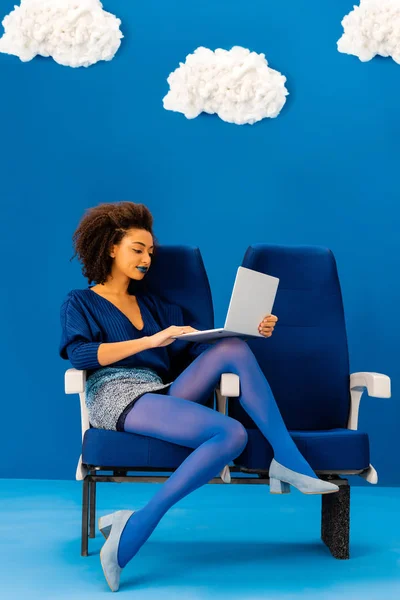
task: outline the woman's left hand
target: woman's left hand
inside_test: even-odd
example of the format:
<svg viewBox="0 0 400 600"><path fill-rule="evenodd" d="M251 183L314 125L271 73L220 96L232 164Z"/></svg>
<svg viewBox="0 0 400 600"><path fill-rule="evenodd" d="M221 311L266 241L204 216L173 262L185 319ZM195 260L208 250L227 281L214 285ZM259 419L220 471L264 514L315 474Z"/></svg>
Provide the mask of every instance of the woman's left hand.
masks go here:
<svg viewBox="0 0 400 600"><path fill-rule="evenodd" d="M272 315L267 315L260 324L259 327L259 333L265 337L271 337L278 319L276 316Z"/></svg>

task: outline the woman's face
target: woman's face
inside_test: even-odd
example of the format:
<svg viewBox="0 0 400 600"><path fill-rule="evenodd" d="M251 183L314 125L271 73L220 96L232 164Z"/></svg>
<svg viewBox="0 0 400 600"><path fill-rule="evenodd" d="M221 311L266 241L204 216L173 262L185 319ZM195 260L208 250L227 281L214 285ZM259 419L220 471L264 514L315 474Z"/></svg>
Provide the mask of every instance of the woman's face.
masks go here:
<svg viewBox="0 0 400 600"><path fill-rule="evenodd" d="M113 246L110 255L114 260L112 268L113 273L118 272L122 273L128 277L135 280L142 280L150 267L151 263L152 255L154 249L152 236L148 231L140 229L128 229L126 234L122 239L119 244Z"/></svg>

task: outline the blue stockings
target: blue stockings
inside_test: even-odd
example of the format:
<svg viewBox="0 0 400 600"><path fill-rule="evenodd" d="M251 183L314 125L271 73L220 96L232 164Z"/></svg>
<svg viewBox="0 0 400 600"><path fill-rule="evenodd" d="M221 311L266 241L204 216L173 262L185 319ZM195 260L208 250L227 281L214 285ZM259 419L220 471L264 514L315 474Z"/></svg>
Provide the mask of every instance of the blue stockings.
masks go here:
<svg viewBox="0 0 400 600"><path fill-rule="evenodd" d="M146 506L134 513L127 523L121 536L118 553L118 562L121 568L135 555L171 506L218 475L224 466L240 455L247 443L247 433L244 427L236 420L203 406L218 383L223 372L239 374L241 392L238 400L272 446L275 459L287 468L312 477L316 476L295 445L284 424L270 387L253 353L246 343L237 338L226 338L213 345L194 360L174 382L166 395L146 393L135 404L125 419L125 431L149 436L195 449L163 484Z"/></svg>

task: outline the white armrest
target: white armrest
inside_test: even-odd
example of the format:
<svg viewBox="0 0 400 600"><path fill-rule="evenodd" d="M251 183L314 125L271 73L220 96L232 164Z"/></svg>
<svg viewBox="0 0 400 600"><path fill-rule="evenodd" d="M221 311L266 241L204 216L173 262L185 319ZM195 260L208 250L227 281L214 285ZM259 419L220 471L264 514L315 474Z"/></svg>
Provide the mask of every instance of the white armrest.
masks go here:
<svg viewBox="0 0 400 600"><path fill-rule="evenodd" d="M350 389L357 389L361 391L367 390L369 396L384 398L391 398L391 380L387 375L371 372L359 372L357 373L353 373L350 377Z"/></svg>
<svg viewBox="0 0 400 600"><path fill-rule="evenodd" d="M65 393L68 394L82 393L85 391L86 379L86 371L70 368L65 373Z"/></svg>
<svg viewBox="0 0 400 600"><path fill-rule="evenodd" d="M357 430L358 426L358 419L360 402L362 394L366 389L369 396L381 398L391 398L391 381L389 377L382 374L371 372L358 372L352 374L350 377L350 386L351 400L350 413L347 428L353 430Z"/></svg>
<svg viewBox="0 0 400 600"><path fill-rule="evenodd" d="M86 372L85 370L78 370L74 368L70 368L65 373L64 379L65 383L65 394L79 394L80 399L81 419L81 428L82 440L83 440L85 433L90 427L87 409L85 400ZM82 465L82 457L80 456L76 472L76 480L82 480L86 477L87 473L86 467Z"/></svg>
<svg viewBox="0 0 400 600"><path fill-rule="evenodd" d="M222 373L219 388L222 396L229 397L238 397L240 394L240 380L238 375L230 373Z"/></svg>

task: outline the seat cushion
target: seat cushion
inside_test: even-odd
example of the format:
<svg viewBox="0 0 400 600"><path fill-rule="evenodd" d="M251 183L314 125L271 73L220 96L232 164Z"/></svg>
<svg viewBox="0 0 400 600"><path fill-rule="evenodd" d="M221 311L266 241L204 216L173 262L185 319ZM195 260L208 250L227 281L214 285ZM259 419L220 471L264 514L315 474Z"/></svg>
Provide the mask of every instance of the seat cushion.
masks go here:
<svg viewBox="0 0 400 600"><path fill-rule="evenodd" d="M91 428L85 432L82 451L82 462L88 465L110 467L146 467L169 468L173 469L179 466L192 451L192 449L160 440L137 434Z"/></svg>
<svg viewBox="0 0 400 600"><path fill-rule="evenodd" d="M146 467L175 469L190 455L192 449L146 436L91 428L84 435L82 458L84 464L107 467ZM302 453L315 470L341 471L346 470L360 470L368 467L370 462L368 435L362 432L343 429L317 432L313 431L292 432L293 438ZM271 447L258 430L248 428L249 441L243 453L235 460L235 464L251 469L268 469L273 456Z"/></svg>
<svg viewBox="0 0 400 600"><path fill-rule="evenodd" d="M340 471L351 470L361 470L369 467L370 462L369 439L366 433L344 429L333 429L324 431L292 431L291 434L298 448L314 470ZM268 469L273 456L272 448L258 429L247 429L249 438L247 446L241 455L234 461L235 465L253 469Z"/></svg>

